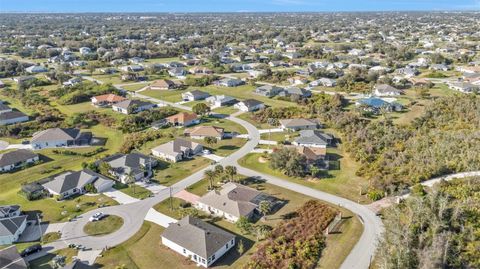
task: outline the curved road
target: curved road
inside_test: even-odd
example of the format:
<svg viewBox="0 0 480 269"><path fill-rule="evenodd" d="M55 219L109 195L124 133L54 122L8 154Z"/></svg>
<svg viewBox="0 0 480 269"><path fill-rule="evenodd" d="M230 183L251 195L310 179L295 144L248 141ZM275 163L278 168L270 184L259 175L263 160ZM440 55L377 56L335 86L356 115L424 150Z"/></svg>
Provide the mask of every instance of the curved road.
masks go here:
<svg viewBox="0 0 480 269"><path fill-rule="evenodd" d="M87 249L98 250L117 245L129 239L140 229L149 209L158 203L167 199L171 190L167 188L159 192L153 197L133 203L97 209L83 214L65 225L62 231L62 242L66 245L72 243L84 245ZM229 156L222 159L218 164L225 165L235 165L239 173L247 176L260 177L272 184L298 192L345 208L357 215L364 226L364 230L359 240L343 263L341 268L368 268L375 253L376 245L383 230L382 221L370 210L364 206L349 200L268 175L245 168L238 165L238 160L255 149L260 139L260 134L257 128L251 124L236 117L236 113L226 118L245 127L248 131L249 139L244 146ZM90 216L97 212L103 212L107 214L118 215L124 219L124 225L116 232L108 235L93 237L87 235L82 231ZM193 174L172 186L171 191L174 194L203 179L204 171L212 167L209 166ZM147 99L161 105L171 105L186 110L192 110L189 107L171 103L149 97L136 93L136 97ZM55 249L61 248L63 244L57 243L49 246Z"/></svg>

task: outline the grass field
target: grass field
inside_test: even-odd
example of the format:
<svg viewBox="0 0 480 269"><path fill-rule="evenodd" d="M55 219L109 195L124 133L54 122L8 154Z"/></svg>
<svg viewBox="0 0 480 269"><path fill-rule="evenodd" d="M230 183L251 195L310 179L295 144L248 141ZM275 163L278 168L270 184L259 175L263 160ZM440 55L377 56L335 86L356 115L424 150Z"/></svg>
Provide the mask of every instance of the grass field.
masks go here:
<svg viewBox="0 0 480 269"><path fill-rule="evenodd" d="M114 215L109 215L98 221L92 222L88 222L83 228L84 232L89 235L94 236L101 236L112 233L116 231L121 228L124 222L122 218Z"/></svg>
<svg viewBox="0 0 480 269"><path fill-rule="evenodd" d="M126 83L121 79L120 74L104 74L100 75L93 75L92 78L102 81L104 83L109 83L114 85L117 84L122 84Z"/></svg>
<svg viewBox="0 0 480 269"><path fill-rule="evenodd" d="M152 192L145 188L137 185L135 184L128 185L117 182L114 186L114 188L130 196L141 200L150 197L152 194Z"/></svg>
<svg viewBox="0 0 480 269"><path fill-rule="evenodd" d="M195 157L194 159L173 163L159 160L159 164L155 169L155 174L154 179L158 181L159 184L167 186L170 186L174 184L192 174L208 166L211 162L210 160L205 158L199 157Z"/></svg>
<svg viewBox="0 0 480 269"><path fill-rule="evenodd" d="M173 103L182 101L182 99L181 94L187 91L185 90L145 90L147 91L142 91L141 94L151 97L169 102L173 102Z"/></svg>

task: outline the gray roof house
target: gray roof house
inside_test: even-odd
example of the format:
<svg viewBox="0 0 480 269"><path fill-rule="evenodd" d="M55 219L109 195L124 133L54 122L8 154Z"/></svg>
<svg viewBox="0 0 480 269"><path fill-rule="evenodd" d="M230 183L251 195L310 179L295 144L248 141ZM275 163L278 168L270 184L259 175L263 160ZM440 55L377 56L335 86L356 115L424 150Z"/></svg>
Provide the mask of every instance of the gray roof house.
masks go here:
<svg viewBox="0 0 480 269"><path fill-rule="evenodd" d="M255 93L262 96L269 97L273 97L277 95L284 90L282 88L272 85L264 85L255 89Z"/></svg>
<svg viewBox="0 0 480 269"><path fill-rule="evenodd" d="M19 238L25 229L27 221L27 215L21 215L19 216L15 216L13 217L0 219L0 245L8 245L18 241Z"/></svg>
<svg viewBox="0 0 480 269"><path fill-rule="evenodd" d="M152 168L158 164L156 159L146 155L138 153L131 153L129 154L115 154L111 156L104 158L97 163L105 162L109 164L112 169L111 169L110 173L123 183L127 183L129 179L129 175L133 176L135 181L141 180L145 178L149 178L152 174Z"/></svg>
<svg viewBox="0 0 480 269"><path fill-rule="evenodd" d="M19 150L11 151L6 153L0 154L0 173L10 171L24 166L30 164L34 163L39 160L39 155L32 152L32 151L24 149L17 149Z"/></svg>
<svg viewBox="0 0 480 269"><path fill-rule="evenodd" d="M297 119L285 119L279 120L280 125L282 129L287 130L299 131L300 130L314 130L319 128L320 124L317 120L313 119L306 119L301 118Z"/></svg>
<svg viewBox="0 0 480 269"><path fill-rule="evenodd" d="M171 249L184 256L188 257L199 265L206 268L210 266L232 248L235 246L235 235L228 232L213 225L191 216L187 216L176 223L170 224L161 235L163 244Z"/></svg>
<svg viewBox="0 0 480 269"><path fill-rule="evenodd" d="M85 186L92 183L98 192L103 192L109 190L113 185L114 181L104 176L87 169L73 172L68 172L55 176L52 180L47 182L42 185L47 191L53 195L59 195L61 199L67 198L73 195L85 193Z"/></svg>
<svg viewBox="0 0 480 269"><path fill-rule="evenodd" d="M234 107L242 111L249 112L259 110L265 107L264 103L260 101L253 99L246 99L248 100L241 101L234 105Z"/></svg>
<svg viewBox="0 0 480 269"><path fill-rule="evenodd" d="M21 112L16 110L12 110L9 106L4 104L0 104L0 125L5 125L18 123L23 122L29 121L29 117L25 114Z"/></svg>
<svg viewBox="0 0 480 269"><path fill-rule="evenodd" d="M13 246L10 246L0 250L0 269L27 269L28 265L26 261L21 257L16 246L12 245Z"/></svg>
<svg viewBox="0 0 480 269"><path fill-rule="evenodd" d="M31 140L31 145L33 149L38 149L59 147L78 146L87 145L91 143L92 133L88 132L80 132L80 130L75 128L52 128L37 132L34 134Z"/></svg>
<svg viewBox="0 0 480 269"><path fill-rule="evenodd" d="M286 87L277 95L282 96L283 96L287 97L293 95L297 95L304 98L308 98L312 95L311 91L302 88L296 87Z"/></svg>
<svg viewBox="0 0 480 269"><path fill-rule="evenodd" d="M373 94L376 96L398 96L404 93L403 92L403 91L396 88L387 84L378 84L380 85L376 85L374 88Z"/></svg>
<svg viewBox="0 0 480 269"><path fill-rule="evenodd" d="M209 97L210 97L210 95L209 93L198 90L194 90L184 93L182 93L182 100L185 101L190 101L203 100Z"/></svg>
<svg viewBox="0 0 480 269"><path fill-rule="evenodd" d="M148 110L153 108L156 107L156 104L150 102L134 99L136 100L126 100L112 105L112 109L115 111L125 114L133 114L138 113L142 111Z"/></svg>
<svg viewBox="0 0 480 269"><path fill-rule="evenodd" d="M229 96L223 95L215 95L217 96L213 96L206 98L207 103L209 103L209 104L212 109L225 106L232 105L238 102L237 101L235 98Z"/></svg>
<svg viewBox="0 0 480 269"><path fill-rule="evenodd" d="M152 154L157 157L174 162L177 162L195 155L199 153L203 150L203 146L201 144L193 142L188 140L182 139L176 139L156 147L151 150Z"/></svg>
<svg viewBox="0 0 480 269"><path fill-rule="evenodd" d="M323 133L323 132L315 130L303 130L301 131L300 132L300 136L294 140L292 144L296 146L311 147L316 147L325 148L333 143L333 138L331 135Z"/></svg>
<svg viewBox="0 0 480 269"><path fill-rule="evenodd" d="M236 222L241 216L249 218L252 217L260 202L260 201L265 200L266 195L254 189L237 183L230 182L225 184L220 191L210 191L198 200L197 199L196 207L201 210L214 215L222 217L231 222Z"/></svg>
<svg viewBox="0 0 480 269"><path fill-rule="evenodd" d="M21 212L20 211L20 206L18 205L3 205L1 206L0 207L0 219L4 218L8 218L16 216L19 216Z"/></svg>

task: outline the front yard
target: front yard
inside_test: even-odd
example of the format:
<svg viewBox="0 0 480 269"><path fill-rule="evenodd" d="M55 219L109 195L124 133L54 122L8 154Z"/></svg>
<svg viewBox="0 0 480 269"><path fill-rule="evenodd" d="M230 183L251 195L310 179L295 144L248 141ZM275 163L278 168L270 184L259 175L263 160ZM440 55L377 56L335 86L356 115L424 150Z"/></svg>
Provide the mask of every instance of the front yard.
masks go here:
<svg viewBox="0 0 480 269"><path fill-rule="evenodd" d="M206 158L200 157L196 157L192 159L175 163L159 160L159 164L157 166L154 171L154 180L158 181L159 184L167 186L170 186L185 178L194 173L208 166L212 162Z"/></svg>
<svg viewBox="0 0 480 269"><path fill-rule="evenodd" d="M119 183L121 182L116 182L114 186L113 187L118 190L134 198L142 200L143 199L150 197L152 194L152 192L145 188L136 184L128 184L130 185Z"/></svg>

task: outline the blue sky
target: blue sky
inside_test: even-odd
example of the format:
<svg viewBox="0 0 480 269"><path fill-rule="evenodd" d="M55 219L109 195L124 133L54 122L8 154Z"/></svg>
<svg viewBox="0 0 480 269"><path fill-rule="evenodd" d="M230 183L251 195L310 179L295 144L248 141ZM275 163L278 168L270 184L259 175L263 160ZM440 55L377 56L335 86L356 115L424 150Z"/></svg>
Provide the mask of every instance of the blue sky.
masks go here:
<svg viewBox="0 0 480 269"><path fill-rule="evenodd" d="M259 12L272 11L284 12L289 11L384 11L407 10L480 10L480 0L0 0L0 12L228 12L251 11Z"/></svg>

